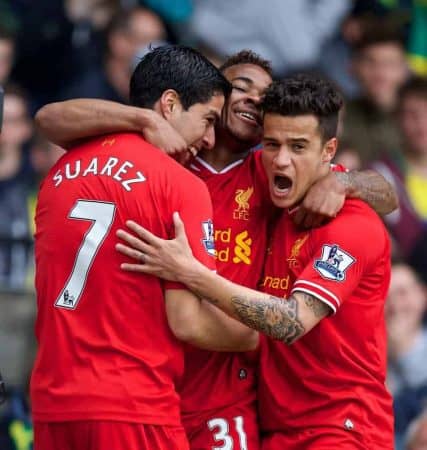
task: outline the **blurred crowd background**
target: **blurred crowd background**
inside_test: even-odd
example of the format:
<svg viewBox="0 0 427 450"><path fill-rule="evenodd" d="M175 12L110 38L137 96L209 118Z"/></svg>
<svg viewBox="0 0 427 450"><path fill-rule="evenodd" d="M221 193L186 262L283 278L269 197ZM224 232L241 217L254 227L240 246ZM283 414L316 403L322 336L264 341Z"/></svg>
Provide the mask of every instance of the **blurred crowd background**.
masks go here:
<svg viewBox="0 0 427 450"><path fill-rule="evenodd" d="M33 217L39 181L62 154L62 149L48 142L35 130L32 118L39 107L47 103L77 97L101 98L127 103L129 74L152 43L184 43L198 48L217 65L232 53L248 48L271 60L277 78L302 71L319 73L335 81L346 96L347 101L340 125L340 146L336 160L351 169L375 168L393 184L400 198L400 209L383 218L390 232L394 250L391 287L386 306L389 362L387 383L395 399L397 449L427 449L427 323L426 319L427 289L427 0L209 0L0 0L0 84L5 90L3 127L0 137L0 366L8 387L8 399L0 410L0 450L30 450L32 443L31 419L28 412L27 385L34 352L33 324L35 309L33 285ZM366 242L367 249L376 243Z"/></svg>

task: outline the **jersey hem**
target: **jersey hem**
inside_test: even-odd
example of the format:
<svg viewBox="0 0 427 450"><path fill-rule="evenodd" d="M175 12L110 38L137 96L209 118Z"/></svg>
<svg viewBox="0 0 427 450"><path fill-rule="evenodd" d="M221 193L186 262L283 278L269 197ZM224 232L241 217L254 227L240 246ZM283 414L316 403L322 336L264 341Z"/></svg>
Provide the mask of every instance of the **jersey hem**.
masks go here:
<svg viewBox="0 0 427 450"><path fill-rule="evenodd" d="M174 420L169 416L167 417L148 415L137 413L131 414L127 413L126 415L118 413L100 413L102 412L94 413L83 412L65 413L57 413L53 412L47 413L38 413L33 411L33 422L53 422L98 421L104 421L125 422L152 425L183 426L179 416Z"/></svg>

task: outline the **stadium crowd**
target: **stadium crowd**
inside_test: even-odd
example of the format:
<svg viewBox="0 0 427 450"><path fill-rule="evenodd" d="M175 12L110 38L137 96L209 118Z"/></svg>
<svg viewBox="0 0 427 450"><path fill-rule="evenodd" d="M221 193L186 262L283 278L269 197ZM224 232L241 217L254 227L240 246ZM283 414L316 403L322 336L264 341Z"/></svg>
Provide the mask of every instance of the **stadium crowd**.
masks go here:
<svg viewBox="0 0 427 450"><path fill-rule="evenodd" d="M39 0L36 7L28 0L0 0L0 84L4 89L3 123L0 138L0 299L9 305L1 310L18 320L23 316L12 312L21 302L34 303L34 277L33 244L35 206L40 182L65 150L52 143L35 127L34 116L44 104L76 98L95 98L128 104L129 79L140 58L153 47L173 43L182 43L197 48L219 67L228 56L244 49L252 50L271 62L274 80L301 72L319 74L333 81L344 94L346 101L339 122L339 146L334 162L351 170L374 169L388 180L398 195L399 208L383 217L392 243L392 274L385 309L388 352L387 386L394 398L396 450L427 450L427 184L427 3L421 0L302 0L298 1L214 0ZM7 400L0 410L0 450L31 450L32 431L27 392L28 373L13 374L10 367L28 371L31 366L27 361L14 365L8 361L34 357L34 341L26 337L25 344L32 350L13 355L0 349L0 370L6 365ZM16 323L16 333L28 336L28 319L24 323ZM6 325L0 336L7 337L7 319L1 319Z"/></svg>

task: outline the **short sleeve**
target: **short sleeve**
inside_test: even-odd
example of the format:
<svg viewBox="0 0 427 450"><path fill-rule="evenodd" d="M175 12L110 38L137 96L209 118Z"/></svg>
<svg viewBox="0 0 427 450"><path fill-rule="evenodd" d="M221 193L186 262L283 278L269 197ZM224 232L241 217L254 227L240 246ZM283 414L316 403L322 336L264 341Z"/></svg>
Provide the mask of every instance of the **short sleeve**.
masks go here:
<svg viewBox="0 0 427 450"><path fill-rule="evenodd" d="M368 208L361 208L360 213L344 212L325 226L312 231L310 258L293 286L292 293L299 291L310 294L325 303L336 313L339 308L358 286L363 276L370 271L375 269L375 261L379 264L384 257L387 246L385 233L379 219L368 211Z"/></svg>
<svg viewBox="0 0 427 450"><path fill-rule="evenodd" d="M334 163L330 165L331 170L335 172L349 172L349 169L348 169L344 166L340 164L336 164Z"/></svg>
<svg viewBox="0 0 427 450"><path fill-rule="evenodd" d="M204 182L191 175L191 179L180 189L174 194L179 194L178 198L176 211L179 212L181 219L184 223L187 237L194 256L199 261L212 270L216 270L215 257L214 232L214 227L212 219L213 215L212 205L210 195ZM176 283L167 283L165 288L183 288L182 284Z"/></svg>

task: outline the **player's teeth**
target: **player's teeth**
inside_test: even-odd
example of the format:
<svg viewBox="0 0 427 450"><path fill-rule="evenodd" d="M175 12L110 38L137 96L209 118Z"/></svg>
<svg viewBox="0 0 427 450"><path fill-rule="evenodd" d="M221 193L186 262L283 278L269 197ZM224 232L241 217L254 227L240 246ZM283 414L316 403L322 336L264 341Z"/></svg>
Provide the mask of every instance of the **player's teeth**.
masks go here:
<svg viewBox="0 0 427 450"><path fill-rule="evenodd" d="M244 117L248 118L252 120L256 120L254 115L253 115L249 113L240 113L238 114Z"/></svg>

